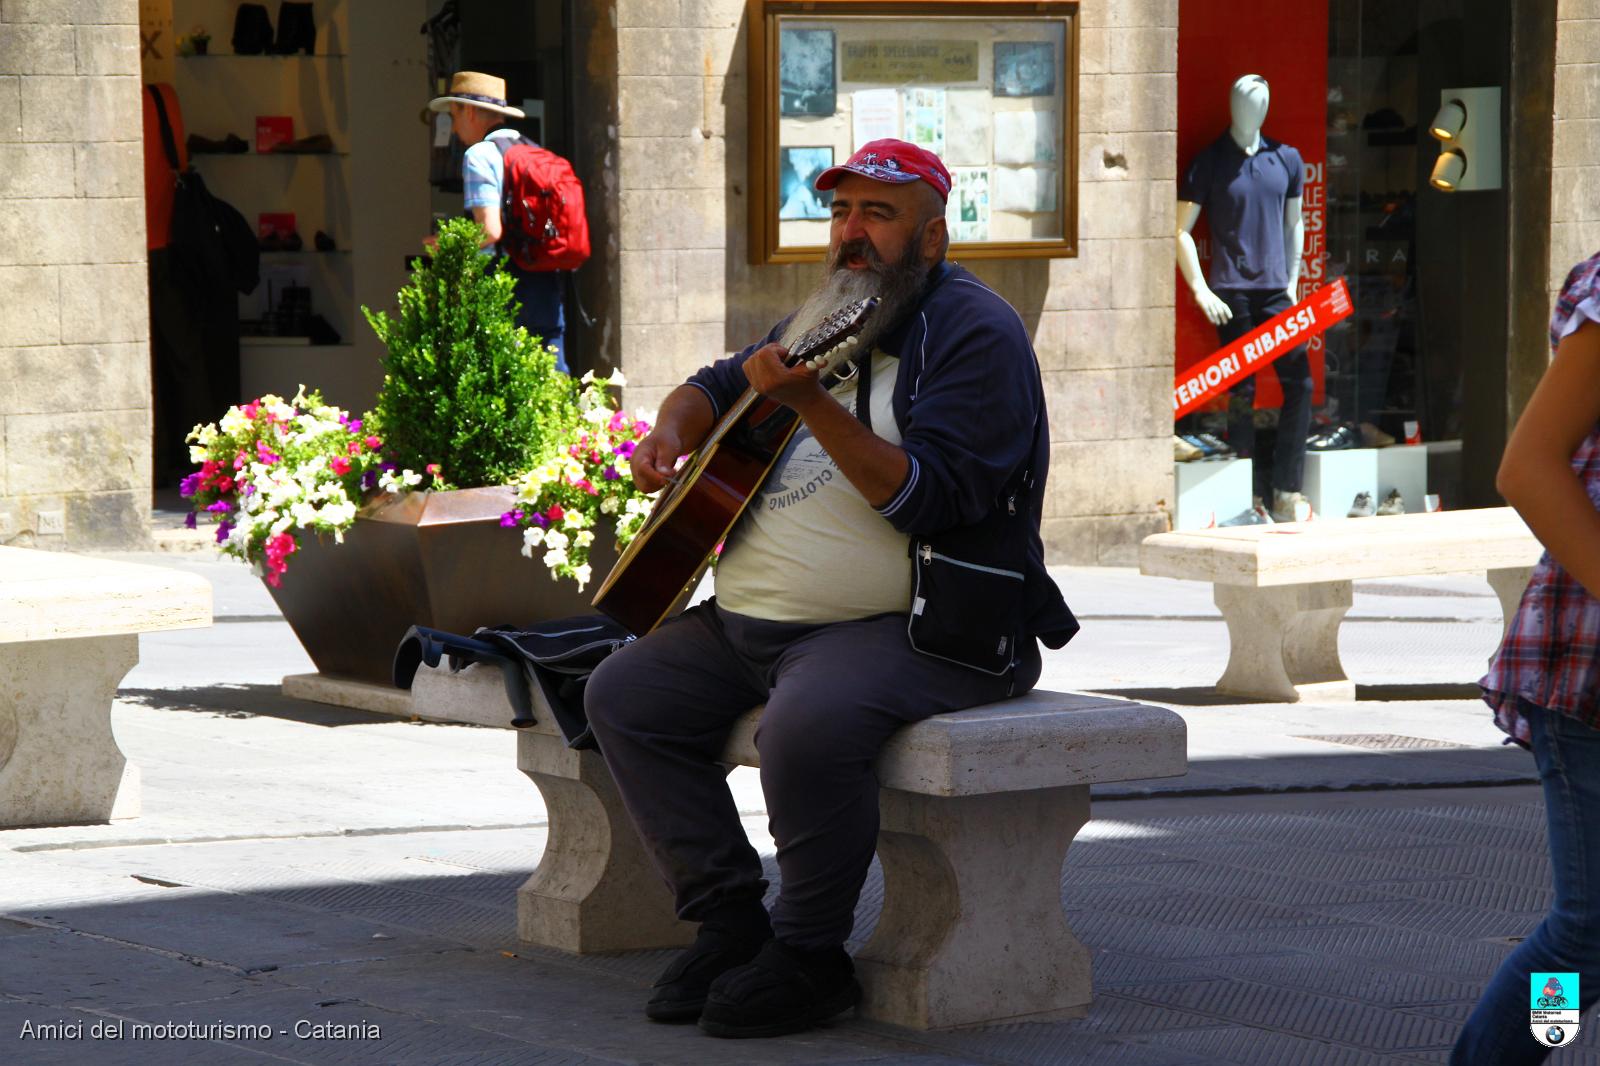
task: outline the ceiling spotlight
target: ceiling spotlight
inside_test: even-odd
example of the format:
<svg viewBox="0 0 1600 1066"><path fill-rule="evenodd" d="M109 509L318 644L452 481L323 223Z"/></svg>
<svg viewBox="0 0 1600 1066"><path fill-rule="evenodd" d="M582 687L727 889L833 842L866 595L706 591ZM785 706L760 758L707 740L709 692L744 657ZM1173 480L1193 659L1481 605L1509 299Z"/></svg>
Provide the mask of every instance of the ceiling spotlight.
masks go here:
<svg viewBox="0 0 1600 1066"><path fill-rule="evenodd" d="M1454 142L1466 124L1467 114L1465 106L1460 99L1450 99L1442 104L1429 127L1430 134L1442 142Z"/></svg>
<svg viewBox="0 0 1600 1066"><path fill-rule="evenodd" d="M1455 191L1461 183L1467 167L1466 155L1458 148L1449 148L1441 152L1431 172L1430 184L1439 190L1448 192Z"/></svg>

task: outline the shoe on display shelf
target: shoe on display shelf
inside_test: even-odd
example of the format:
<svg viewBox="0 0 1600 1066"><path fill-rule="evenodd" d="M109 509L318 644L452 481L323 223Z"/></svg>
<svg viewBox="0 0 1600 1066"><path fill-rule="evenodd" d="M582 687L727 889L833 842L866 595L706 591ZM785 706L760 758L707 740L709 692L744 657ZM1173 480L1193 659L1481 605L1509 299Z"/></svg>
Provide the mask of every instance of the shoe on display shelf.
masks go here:
<svg viewBox="0 0 1600 1066"><path fill-rule="evenodd" d="M1371 422L1363 422L1358 426L1362 447L1379 448L1387 447L1396 443L1396 439Z"/></svg>
<svg viewBox="0 0 1600 1066"><path fill-rule="evenodd" d="M1392 489L1378 506L1375 513L1380 516L1387 516L1402 515L1407 513L1403 497L1398 489Z"/></svg>
<svg viewBox="0 0 1600 1066"><path fill-rule="evenodd" d="M1363 517L1370 517L1375 515L1375 505L1371 493L1363 491L1357 493L1349 510L1347 516L1352 518Z"/></svg>
<svg viewBox="0 0 1600 1066"><path fill-rule="evenodd" d="M1212 434L1206 433L1196 434L1196 438L1207 448L1207 458L1218 458L1223 459L1235 457L1235 451L1229 444Z"/></svg>
<svg viewBox="0 0 1600 1066"><path fill-rule="evenodd" d="M1360 440L1358 432L1353 425L1341 424L1325 432L1311 437L1307 442L1307 451L1323 452L1356 448Z"/></svg>
<svg viewBox="0 0 1600 1066"><path fill-rule="evenodd" d="M1191 443L1183 437L1173 434L1174 458L1176 462L1188 462L1200 459L1204 456L1204 451L1196 445Z"/></svg>
<svg viewBox="0 0 1600 1066"><path fill-rule="evenodd" d="M1275 524L1258 497L1252 506L1231 519L1216 524L1220 527L1228 527Z"/></svg>
<svg viewBox="0 0 1600 1066"><path fill-rule="evenodd" d="M1308 499L1300 492L1286 492L1275 489L1270 513L1275 522L1284 523L1310 521L1313 517L1313 509Z"/></svg>

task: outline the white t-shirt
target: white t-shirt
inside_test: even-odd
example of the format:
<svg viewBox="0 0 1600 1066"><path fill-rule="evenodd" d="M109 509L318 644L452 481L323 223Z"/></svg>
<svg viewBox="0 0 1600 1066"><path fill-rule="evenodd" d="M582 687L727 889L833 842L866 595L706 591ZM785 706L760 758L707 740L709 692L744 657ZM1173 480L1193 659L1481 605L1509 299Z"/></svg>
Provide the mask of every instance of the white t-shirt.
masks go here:
<svg viewBox="0 0 1600 1066"><path fill-rule="evenodd" d="M729 537L715 573L718 604L731 612L767 620L804 623L835 622L909 609L912 564L908 555L909 539L874 510L802 423ZM872 353L871 428L876 435L897 445L902 441L891 408L899 360L880 351ZM848 410L855 411L856 379L835 386L832 393Z"/></svg>

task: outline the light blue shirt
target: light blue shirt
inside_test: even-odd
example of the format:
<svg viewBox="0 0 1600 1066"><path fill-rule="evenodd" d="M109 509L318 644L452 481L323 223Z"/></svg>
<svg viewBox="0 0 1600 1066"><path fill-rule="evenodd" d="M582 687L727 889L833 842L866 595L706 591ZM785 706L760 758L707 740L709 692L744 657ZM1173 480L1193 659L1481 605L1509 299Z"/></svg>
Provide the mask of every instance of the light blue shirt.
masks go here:
<svg viewBox="0 0 1600 1066"><path fill-rule="evenodd" d="M514 129L498 129L489 133L484 140L466 149L463 164L464 206L469 210L480 207L501 208L504 176L504 149L519 138L520 134ZM504 140L508 144L496 144Z"/></svg>

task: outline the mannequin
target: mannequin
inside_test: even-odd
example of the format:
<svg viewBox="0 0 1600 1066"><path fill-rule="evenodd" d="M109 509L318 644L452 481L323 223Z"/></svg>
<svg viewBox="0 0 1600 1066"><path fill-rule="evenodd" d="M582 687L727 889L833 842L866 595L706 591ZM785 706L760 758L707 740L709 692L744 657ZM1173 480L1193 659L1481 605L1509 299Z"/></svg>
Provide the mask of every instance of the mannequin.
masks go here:
<svg viewBox="0 0 1600 1066"><path fill-rule="evenodd" d="M1177 208L1176 254L1179 269L1201 311L1218 330L1219 342L1225 345L1295 304L1304 234L1301 210L1304 167L1299 151L1261 134L1271 97L1266 79L1249 73L1239 78L1230 89L1230 129L1196 156L1182 177ZM1278 432L1268 455L1257 453L1253 410L1255 375L1230 389L1227 441L1240 457L1251 457L1258 519L1284 521L1305 520L1311 508L1301 492L1311 411L1312 385L1307 349L1302 344L1273 362L1284 396ZM1206 207L1211 209L1212 254L1209 280L1203 275L1191 230Z"/></svg>

